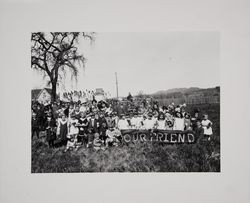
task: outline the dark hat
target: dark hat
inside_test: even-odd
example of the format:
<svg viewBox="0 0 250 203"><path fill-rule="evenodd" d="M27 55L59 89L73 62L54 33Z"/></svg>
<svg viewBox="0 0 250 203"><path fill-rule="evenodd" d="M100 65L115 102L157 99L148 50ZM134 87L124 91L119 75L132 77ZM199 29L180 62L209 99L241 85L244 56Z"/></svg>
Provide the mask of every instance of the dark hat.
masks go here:
<svg viewBox="0 0 250 203"><path fill-rule="evenodd" d="M94 129L91 127L87 129L89 130L87 131L90 131L92 133Z"/></svg>
<svg viewBox="0 0 250 203"><path fill-rule="evenodd" d="M158 118L160 118L162 115L164 119L165 118L165 114L161 112L158 114Z"/></svg>

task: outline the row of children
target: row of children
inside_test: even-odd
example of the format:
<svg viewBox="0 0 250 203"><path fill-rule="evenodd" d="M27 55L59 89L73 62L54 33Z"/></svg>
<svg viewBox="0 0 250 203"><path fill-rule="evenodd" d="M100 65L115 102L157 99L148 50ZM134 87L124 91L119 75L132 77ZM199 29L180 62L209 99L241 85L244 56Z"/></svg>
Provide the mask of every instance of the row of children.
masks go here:
<svg viewBox="0 0 250 203"><path fill-rule="evenodd" d="M46 130L46 135L49 146L54 147L55 141L60 140L61 144L66 145L66 150L79 147L79 143L88 147L101 148L101 146L107 147L111 145L117 145L121 140L121 134L120 130L135 129L144 129L148 130L152 129L169 130L196 130L198 120L202 127L203 133L210 137L212 134L212 122L208 119L208 115L204 115L204 117L201 121L197 111L192 118L185 110L185 105L176 106L172 104L167 107L160 107L156 104L147 107L143 106L139 107L137 112L130 112L130 114L120 114L114 110L114 107L103 102L101 103L93 102L90 104L86 103L65 105L57 105L56 111L50 108L48 110L44 110L44 115L46 115L46 120L43 124L43 129L41 129L41 118L39 121L39 116L41 113L41 108L38 108L38 111L33 110L32 123L32 136L36 135L39 136L39 131Z"/></svg>

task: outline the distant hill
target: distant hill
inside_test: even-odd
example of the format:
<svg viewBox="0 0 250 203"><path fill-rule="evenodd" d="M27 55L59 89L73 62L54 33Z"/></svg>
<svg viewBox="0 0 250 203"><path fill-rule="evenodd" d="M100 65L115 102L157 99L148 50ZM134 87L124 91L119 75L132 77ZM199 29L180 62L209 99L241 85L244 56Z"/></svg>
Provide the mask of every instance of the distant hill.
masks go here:
<svg viewBox="0 0 250 203"><path fill-rule="evenodd" d="M152 94L153 95L164 95L172 93L176 93L179 92L185 94L183 93L187 93L199 90L201 89L197 87L191 87L189 88L174 88L166 90L162 90L158 91L157 92Z"/></svg>
<svg viewBox="0 0 250 203"><path fill-rule="evenodd" d="M220 88L218 85L217 87L209 88L200 88L196 87L184 88L175 88L167 90L162 90L147 96L151 96L156 99L163 105L167 105L173 102L173 103L178 104L184 103L184 102L188 104L194 104L215 103L219 103L220 101Z"/></svg>

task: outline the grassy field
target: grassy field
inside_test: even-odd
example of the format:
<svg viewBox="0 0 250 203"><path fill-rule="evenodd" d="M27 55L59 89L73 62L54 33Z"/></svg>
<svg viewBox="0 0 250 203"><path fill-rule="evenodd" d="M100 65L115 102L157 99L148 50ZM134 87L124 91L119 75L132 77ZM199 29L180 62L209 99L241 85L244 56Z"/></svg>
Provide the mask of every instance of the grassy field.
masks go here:
<svg viewBox="0 0 250 203"><path fill-rule="evenodd" d="M62 148L50 149L42 138L33 140L32 143L32 164L31 169L32 173L48 173L59 172L63 173L68 172L220 172L220 105L201 105L196 107L200 108L201 113L209 113L209 118L213 123L213 127L214 135L212 141L212 151L218 156L208 156L206 151L202 146L195 144L175 144L169 145L162 143L143 142L134 144L124 144L118 147L112 147L104 151L96 151L92 149L81 148L76 151L69 151L64 153ZM194 107L190 106L188 110L191 113Z"/></svg>

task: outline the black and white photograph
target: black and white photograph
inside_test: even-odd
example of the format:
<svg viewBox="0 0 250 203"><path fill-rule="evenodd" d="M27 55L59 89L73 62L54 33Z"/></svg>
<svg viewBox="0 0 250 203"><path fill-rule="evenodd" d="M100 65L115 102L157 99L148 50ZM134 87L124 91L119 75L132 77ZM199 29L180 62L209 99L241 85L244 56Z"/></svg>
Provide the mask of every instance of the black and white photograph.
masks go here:
<svg viewBox="0 0 250 203"><path fill-rule="evenodd" d="M220 37L219 32L186 32L159 32L155 33L145 32L31 32L31 69L32 73L31 96L31 169L31 173L64 173L105 172L220 172L220 112L219 49Z"/></svg>
<svg viewBox="0 0 250 203"><path fill-rule="evenodd" d="M143 203L250 203L250 163L249 150L250 96L249 92L250 82L250 1L244 0L188 0L107 0L103 1L89 0L0 0L0 67L0 109L0 203Z"/></svg>

